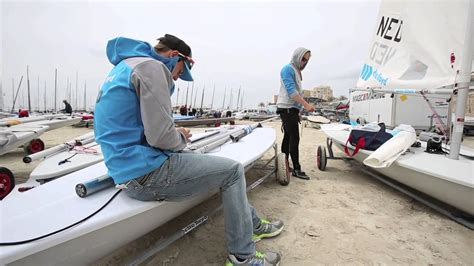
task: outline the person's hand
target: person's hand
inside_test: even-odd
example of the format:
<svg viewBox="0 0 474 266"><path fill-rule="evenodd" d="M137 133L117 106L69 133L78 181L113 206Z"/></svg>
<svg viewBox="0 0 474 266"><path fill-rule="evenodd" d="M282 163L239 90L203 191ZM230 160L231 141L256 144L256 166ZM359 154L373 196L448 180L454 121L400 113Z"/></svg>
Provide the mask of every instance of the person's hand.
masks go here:
<svg viewBox="0 0 474 266"><path fill-rule="evenodd" d="M192 135L189 129L185 128L179 128L176 130L180 133L185 137L186 141L186 142L190 142L190 137L191 139Z"/></svg>
<svg viewBox="0 0 474 266"><path fill-rule="evenodd" d="M314 112L315 110L315 106L311 104L308 103L304 105L304 109L308 111L306 112Z"/></svg>

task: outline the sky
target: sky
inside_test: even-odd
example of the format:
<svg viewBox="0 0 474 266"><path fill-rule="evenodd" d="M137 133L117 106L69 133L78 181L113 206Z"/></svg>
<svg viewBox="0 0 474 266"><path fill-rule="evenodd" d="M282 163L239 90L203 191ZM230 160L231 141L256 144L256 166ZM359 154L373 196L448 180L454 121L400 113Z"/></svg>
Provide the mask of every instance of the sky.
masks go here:
<svg viewBox="0 0 474 266"><path fill-rule="evenodd" d="M227 1L187 2L111 1L0 1L1 53L1 80L5 107L11 108L13 89L16 93L22 74L23 78L15 108L27 106L27 84L26 75L28 64L32 109L44 108L44 98L48 108L53 108L55 68L58 72L57 87L57 109L63 108L61 101L68 98L68 78L70 83L73 108L84 106L84 88L86 88L86 101L88 109L93 108L98 89L113 66L107 60L105 50L108 40L120 36L142 40L154 45L157 38L169 33L178 36L191 46L196 64L193 68L194 88L198 91L197 103L199 107L203 88L205 88L204 105L210 106L215 85L214 107L222 107L225 91L226 95L225 107L229 105L230 93L232 89L234 108L239 88L244 92L243 107L255 107L261 102L269 103L280 88L280 69L289 62L294 49L304 47L312 51L312 57L303 73L303 88L308 89L322 85L330 85L334 91L335 96L348 95L348 90L356 84L363 62L367 55L374 31L380 2L375 0L347 1L328 1L305 2L289 1L231 2ZM190 98L192 84L179 80L176 85L179 90L178 100L176 93L172 96L173 103L183 104L188 85ZM76 72L78 77L76 91Z"/></svg>

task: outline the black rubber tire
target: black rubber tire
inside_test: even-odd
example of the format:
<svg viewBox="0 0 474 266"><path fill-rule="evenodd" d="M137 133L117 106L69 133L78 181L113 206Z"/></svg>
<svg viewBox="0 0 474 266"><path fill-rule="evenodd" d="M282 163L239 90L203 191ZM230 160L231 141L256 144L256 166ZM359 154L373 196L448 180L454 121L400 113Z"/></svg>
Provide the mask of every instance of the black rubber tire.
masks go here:
<svg viewBox="0 0 474 266"><path fill-rule="evenodd" d="M15 182L13 173L8 169L4 167L0 167L0 200L1 200L5 197L12 191L15 186Z"/></svg>
<svg viewBox="0 0 474 266"><path fill-rule="evenodd" d="M25 146L23 146L24 148L25 153L30 154L36 153L41 151L44 150L45 146L44 142L40 139L33 139Z"/></svg>
<svg viewBox="0 0 474 266"><path fill-rule="evenodd" d="M277 162L276 161L277 179L278 181L281 185L286 186L290 183L290 172L288 162L284 153L279 153L276 158Z"/></svg>
<svg viewBox="0 0 474 266"><path fill-rule="evenodd" d="M318 169L321 171L324 171L326 168L327 163L326 148L322 146L318 146L317 151L317 161L316 159Z"/></svg>

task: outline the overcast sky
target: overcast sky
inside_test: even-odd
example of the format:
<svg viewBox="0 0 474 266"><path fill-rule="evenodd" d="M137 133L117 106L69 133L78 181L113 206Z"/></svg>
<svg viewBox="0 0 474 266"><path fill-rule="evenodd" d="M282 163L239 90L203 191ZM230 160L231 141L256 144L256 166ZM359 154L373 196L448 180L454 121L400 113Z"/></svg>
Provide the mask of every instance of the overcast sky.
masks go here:
<svg viewBox="0 0 474 266"><path fill-rule="evenodd" d="M303 85L305 89L321 85L330 85L336 95L348 95L348 89L355 85L372 39L378 13L379 1L327 1L307 2L170 2L110 1L106 2L84 1L65 2L57 1L1 1L1 77L5 106L12 107L12 78L16 88L22 75L24 79L20 90L21 106L26 104L26 66L29 65L33 110L37 106L38 76L40 81L40 107L43 108L44 88L46 82L47 106L53 106L54 88L54 69L58 68L58 103L66 97L68 76L75 94L76 82L76 71L78 71L79 107L83 106L84 83L87 83L87 106L92 106L99 87L112 67L104 54L107 40L120 36L139 39L154 44L156 38L168 33L176 35L184 40L191 46L196 64L193 69L194 87L199 89L197 102L200 103L201 91L205 85L204 105L210 105L214 84L216 88L214 106L222 106L224 92L227 87L226 107L232 87L234 107L240 85L244 91L244 106L256 107L259 102L268 102L280 89L280 69L288 63L294 50L301 46L312 50L312 58L303 73ZM180 80L176 85L181 89L178 102L181 103L188 84ZM176 102L176 91L172 98ZM62 104L58 104L58 108L63 108Z"/></svg>

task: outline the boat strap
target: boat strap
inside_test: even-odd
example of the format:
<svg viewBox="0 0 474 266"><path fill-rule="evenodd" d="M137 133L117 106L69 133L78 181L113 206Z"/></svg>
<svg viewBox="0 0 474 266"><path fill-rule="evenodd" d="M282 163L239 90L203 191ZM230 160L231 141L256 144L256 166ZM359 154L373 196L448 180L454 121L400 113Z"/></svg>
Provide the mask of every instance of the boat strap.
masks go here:
<svg viewBox="0 0 474 266"><path fill-rule="evenodd" d="M345 144L344 149L345 153L350 157L352 157L356 155L359 151L360 149L365 147L365 138L360 138L357 143L355 147L354 152L351 154L349 150L348 146L350 139L349 137Z"/></svg>

